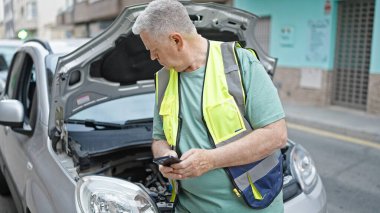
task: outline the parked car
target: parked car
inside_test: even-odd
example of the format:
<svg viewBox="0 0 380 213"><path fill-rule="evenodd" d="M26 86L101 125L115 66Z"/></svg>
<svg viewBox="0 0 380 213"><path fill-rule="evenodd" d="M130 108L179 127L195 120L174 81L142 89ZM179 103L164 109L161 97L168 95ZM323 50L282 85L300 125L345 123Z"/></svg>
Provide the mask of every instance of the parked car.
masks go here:
<svg viewBox="0 0 380 213"><path fill-rule="evenodd" d="M133 22L145 5L127 7L106 31L82 45L83 41L56 47L54 42L47 43L35 41L26 42L17 52L14 57L4 95L0 101L0 193L7 193L9 187L19 212L146 212L170 212L173 208L173 204L169 202L171 187L166 179L161 176L156 165L152 163L151 142L153 109L155 97L153 75L161 66L150 58L139 36L132 35L131 28ZM311 157L307 151L299 145L289 140L287 145L282 151L284 158L284 180L283 197L285 204L285 212L326 212L326 194ZM247 46L256 49L268 73L272 75L277 61L266 55L260 48L252 35L257 16L247 12L218 4L201 4L183 2L199 32L207 38L218 40L239 40ZM69 47L79 47L72 52Z"/></svg>
<svg viewBox="0 0 380 213"><path fill-rule="evenodd" d="M4 89L8 71L9 66L11 63L12 58L17 49L18 48L22 45L22 41L18 40L0 40L0 95Z"/></svg>

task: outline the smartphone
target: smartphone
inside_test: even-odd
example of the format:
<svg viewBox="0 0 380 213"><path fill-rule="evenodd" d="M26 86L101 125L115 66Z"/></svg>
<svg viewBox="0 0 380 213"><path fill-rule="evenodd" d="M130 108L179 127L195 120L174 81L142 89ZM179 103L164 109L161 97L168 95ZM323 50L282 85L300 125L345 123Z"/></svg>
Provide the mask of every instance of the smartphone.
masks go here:
<svg viewBox="0 0 380 213"><path fill-rule="evenodd" d="M155 158L154 157L153 162L159 165L167 166L171 166L173 164L181 162L181 160L176 157L172 156L165 156L161 157Z"/></svg>

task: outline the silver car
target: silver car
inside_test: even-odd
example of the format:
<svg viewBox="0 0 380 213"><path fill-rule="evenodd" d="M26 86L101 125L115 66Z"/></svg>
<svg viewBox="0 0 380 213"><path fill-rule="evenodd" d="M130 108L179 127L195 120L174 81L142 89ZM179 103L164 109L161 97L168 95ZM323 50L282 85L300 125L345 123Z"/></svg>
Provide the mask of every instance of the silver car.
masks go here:
<svg viewBox="0 0 380 213"><path fill-rule="evenodd" d="M0 194L11 192L19 212L30 212L34 213L55 212L167 212L173 211L173 203L169 202L171 187L167 180L162 177L157 168L152 162L151 143L153 108L155 99L153 75L161 66L151 59L139 37L132 34L131 29L133 22L146 5L140 5L125 9L107 30L90 41L74 41L60 44L32 41L24 44L14 57L4 95L0 101ZM288 144L282 151L284 158L284 180L283 197L285 204L285 212L326 212L326 194L311 157L305 149L289 140ZM272 75L277 61L266 55L260 48L252 35L257 17L247 12L217 4L199 4L184 2L186 7L198 31L207 38L217 40L239 40L243 44L256 50L268 73ZM79 47L72 52L71 48Z"/></svg>

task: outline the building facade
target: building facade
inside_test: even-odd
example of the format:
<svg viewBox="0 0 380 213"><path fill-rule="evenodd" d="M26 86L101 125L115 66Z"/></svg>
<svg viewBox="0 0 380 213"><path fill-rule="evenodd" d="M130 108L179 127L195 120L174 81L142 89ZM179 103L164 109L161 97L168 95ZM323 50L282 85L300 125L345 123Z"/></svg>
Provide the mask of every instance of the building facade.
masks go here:
<svg viewBox="0 0 380 213"><path fill-rule="evenodd" d="M1 8L4 8L4 2L2 1L0 1L0 38L5 37L1 35L4 35L4 28L5 30L4 21L4 11L5 13L4 9Z"/></svg>
<svg viewBox="0 0 380 213"><path fill-rule="evenodd" d="M4 36L6 38L15 38L20 37L20 32L24 32L23 39L31 38L35 38L48 39L52 38L56 27L56 17L58 13L59 8L62 8L65 4L65 0L43 1L45 0L4 0L4 31L5 29Z"/></svg>
<svg viewBox="0 0 380 213"><path fill-rule="evenodd" d="M3 10L2 30L1 37L6 38L13 38L15 34L14 25L13 1L11 0L4 0L2 1L3 7L2 6Z"/></svg>
<svg viewBox="0 0 380 213"><path fill-rule="evenodd" d="M57 21L58 25L60 25L66 36L79 37L93 37L107 28L112 22L121 12L124 8L128 6L146 3L152 0L75 0L68 0L70 6L67 7L59 13L57 17ZM232 4L231 1L233 0L214 0L213 2L221 3L225 4L226 3ZM204 0L196 0L193 2L208 2L210 1Z"/></svg>
<svg viewBox="0 0 380 213"><path fill-rule="evenodd" d="M285 0L281 1L271 0L234 0L234 6L251 12L262 17L256 28L259 40L271 55L279 59L274 81L277 87L282 100L289 102L295 102L322 106L335 105L361 110L380 115L380 0L316 0L312 1L296 0Z"/></svg>

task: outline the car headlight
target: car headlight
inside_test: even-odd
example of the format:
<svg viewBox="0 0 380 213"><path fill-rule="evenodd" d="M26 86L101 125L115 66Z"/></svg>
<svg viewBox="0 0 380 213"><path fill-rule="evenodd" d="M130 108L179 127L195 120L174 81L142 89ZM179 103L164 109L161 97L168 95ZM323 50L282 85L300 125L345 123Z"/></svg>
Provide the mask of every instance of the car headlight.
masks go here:
<svg viewBox="0 0 380 213"><path fill-rule="evenodd" d="M302 145L296 144L290 154L290 166L292 174L295 175L296 178L300 184L301 187L303 191L307 194L309 194L314 188L317 182L317 173L315 165L310 155L306 149L301 146Z"/></svg>
<svg viewBox="0 0 380 213"><path fill-rule="evenodd" d="M77 186L75 195L77 210L78 212L89 213L138 213L136 212L149 213L158 212L158 211L154 203L147 193L138 186L132 183L122 180L114 178L98 176L87 176L80 179Z"/></svg>

